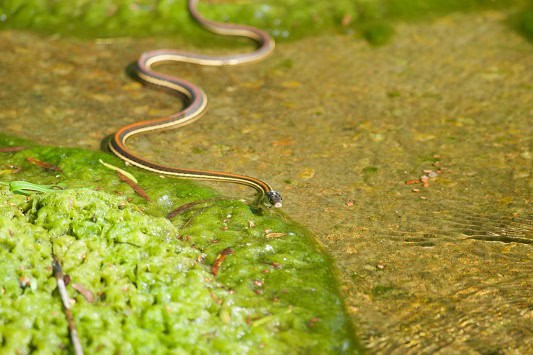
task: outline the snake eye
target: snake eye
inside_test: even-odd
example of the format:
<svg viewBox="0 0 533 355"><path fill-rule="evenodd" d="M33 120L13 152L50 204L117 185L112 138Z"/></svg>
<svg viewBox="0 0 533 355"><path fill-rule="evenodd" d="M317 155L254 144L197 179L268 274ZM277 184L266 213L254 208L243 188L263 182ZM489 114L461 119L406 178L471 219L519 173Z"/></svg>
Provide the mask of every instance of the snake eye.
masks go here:
<svg viewBox="0 0 533 355"><path fill-rule="evenodd" d="M282 207L282 198L280 193L276 191L270 191L266 193L269 202L273 207L278 208Z"/></svg>

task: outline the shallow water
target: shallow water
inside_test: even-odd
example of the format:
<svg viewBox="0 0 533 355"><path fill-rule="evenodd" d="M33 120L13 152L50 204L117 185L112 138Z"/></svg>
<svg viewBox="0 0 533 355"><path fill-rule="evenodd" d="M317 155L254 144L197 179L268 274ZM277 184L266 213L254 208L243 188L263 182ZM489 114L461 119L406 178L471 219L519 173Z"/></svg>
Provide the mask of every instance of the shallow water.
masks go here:
<svg viewBox="0 0 533 355"><path fill-rule="evenodd" d="M499 13L447 16L435 22L401 26L392 45L374 49L362 41L348 36L325 36L279 45L275 54L265 62L234 68L210 68L176 64L160 69L202 85L210 99L210 112L190 127L135 138L130 143L146 157L173 165L238 172L265 179L284 194L284 212L311 230L335 258L349 310L359 327L358 334L371 352L411 351L440 352L531 352L531 295L532 223L530 204L531 172L531 127L533 66L531 45L505 27ZM2 78L0 122L3 133L18 135L42 143L99 149L101 139L126 123L167 114L182 107L177 99L142 87L127 76L124 69L144 50L167 47L210 52L176 40L155 38L140 40L121 38L88 42L16 32L4 32L0 34L0 74ZM217 184L213 187L233 196L249 196L252 192L244 188ZM423 175L425 170L440 171L426 186L404 184Z"/></svg>

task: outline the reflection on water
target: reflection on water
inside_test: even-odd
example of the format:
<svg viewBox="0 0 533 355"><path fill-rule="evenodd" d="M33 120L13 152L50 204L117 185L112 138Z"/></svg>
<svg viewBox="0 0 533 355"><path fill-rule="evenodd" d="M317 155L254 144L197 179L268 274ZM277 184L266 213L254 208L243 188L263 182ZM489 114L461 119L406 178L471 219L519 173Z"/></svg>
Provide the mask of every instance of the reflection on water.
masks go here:
<svg viewBox="0 0 533 355"><path fill-rule="evenodd" d="M528 117L531 100L531 46L501 24L497 14L446 17L433 24L400 27L395 42L378 50L350 37L320 37L282 45L267 62L235 68L208 68L180 64L162 69L200 84L210 96L210 110L204 118L187 128L135 138L131 143L148 158L180 166L234 171L262 178L284 193L287 213L313 231L333 255L337 263L350 312L360 327L359 334L371 350L387 352L393 349L424 351L485 352L531 349L527 291L531 263L532 219L528 206L531 166ZM160 39L85 42L13 32L0 33L0 74L2 78L0 122L2 131L49 144L98 148L100 140L124 124L147 117L158 117L180 108L179 100L145 88L129 79L123 70L144 50L166 47L191 48L189 43ZM213 185L231 195L244 196L252 191L232 186ZM433 171L437 176L424 187L415 181Z"/></svg>

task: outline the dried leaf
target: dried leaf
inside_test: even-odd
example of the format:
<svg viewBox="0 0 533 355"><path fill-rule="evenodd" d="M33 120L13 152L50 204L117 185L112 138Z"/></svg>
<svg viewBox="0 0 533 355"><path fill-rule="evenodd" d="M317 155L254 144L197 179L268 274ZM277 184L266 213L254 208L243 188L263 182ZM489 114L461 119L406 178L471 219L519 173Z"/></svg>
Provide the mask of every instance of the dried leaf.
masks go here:
<svg viewBox="0 0 533 355"><path fill-rule="evenodd" d="M0 170L0 175L5 174L11 174L16 173L22 170L20 167L11 167L13 168L2 170Z"/></svg>
<svg viewBox="0 0 533 355"><path fill-rule="evenodd" d="M52 171L63 172L61 168L57 166L50 163L44 162L39 160L32 157L29 157L28 156L27 161L33 164L41 167L48 170Z"/></svg>
<svg viewBox="0 0 533 355"><path fill-rule="evenodd" d="M16 152L21 151L27 149L27 147L21 146L11 146L9 147L2 147L0 148L0 152Z"/></svg>
<svg viewBox="0 0 533 355"><path fill-rule="evenodd" d="M231 248L226 248L218 255L214 262L212 266L212 274L216 277L218 273L221 265L227 256L234 253L234 250Z"/></svg>
<svg viewBox="0 0 533 355"><path fill-rule="evenodd" d="M281 237L287 235L286 233L275 233L274 232L266 234L266 237L269 238L276 238Z"/></svg>

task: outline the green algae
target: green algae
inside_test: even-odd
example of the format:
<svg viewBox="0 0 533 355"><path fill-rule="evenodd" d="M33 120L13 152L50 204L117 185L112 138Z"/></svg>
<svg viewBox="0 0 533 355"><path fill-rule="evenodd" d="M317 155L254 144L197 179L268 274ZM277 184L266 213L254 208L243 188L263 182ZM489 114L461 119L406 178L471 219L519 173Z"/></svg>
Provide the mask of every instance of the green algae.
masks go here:
<svg viewBox="0 0 533 355"><path fill-rule="evenodd" d="M64 273L70 275L71 283L66 289L74 300L72 311L86 353L165 353L169 350L176 353L356 353L361 351L340 297L331 261L303 228L291 222L278 212L221 197L217 193L184 180L167 179L124 165L120 160L107 154L77 149L42 147L0 136L0 147L24 144L28 148L17 152L1 153L1 169L17 167L17 171L0 175L1 182L24 180L34 183L63 186L63 190L25 195L12 193L8 186L0 185L0 351L27 353L37 351L52 353L71 351L67 325L51 268L53 254L61 260ZM115 172L101 165L100 159L131 172L153 200L147 203L116 176ZM163 217L177 207L198 200L206 202L191 206L170 220ZM63 172L50 171L27 161L29 157L59 166ZM233 249L215 274L212 269L219 253L228 248ZM72 284L80 284L95 295L97 301L91 302L73 288ZM21 283L21 278L28 280L28 285Z"/></svg>
<svg viewBox="0 0 533 355"><path fill-rule="evenodd" d="M225 22L246 23L266 30L279 40L294 39L331 31L359 34L373 44L378 45L386 43L393 35L394 21L413 21L441 16L454 12L492 9L505 10L524 7L527 2L522 0L505 0L501 1L483 0L393 0L346 0L330 1L296 0L292 1L272 0L259 2L245 1L210 4L200 3L200 10L206 17ZM47 33L72 34L86 38L99 37L144 36L181 36L194 41L216 43L213 36L202 31L189 16L185 1L161 0L83 1L60 0L54 1L28 0L4 0L0 5L0 28L34 29ZM524 26L520 25L517 29L524 34Z"/></svg>
<svg viewBox="0 0 533 355"><path fill-rule="evenodd" d="M518 32L522 34L528 41L533 42L533 3L530 3L528 6L521 9L514 14L508 19L507 23Z"/></svg>

